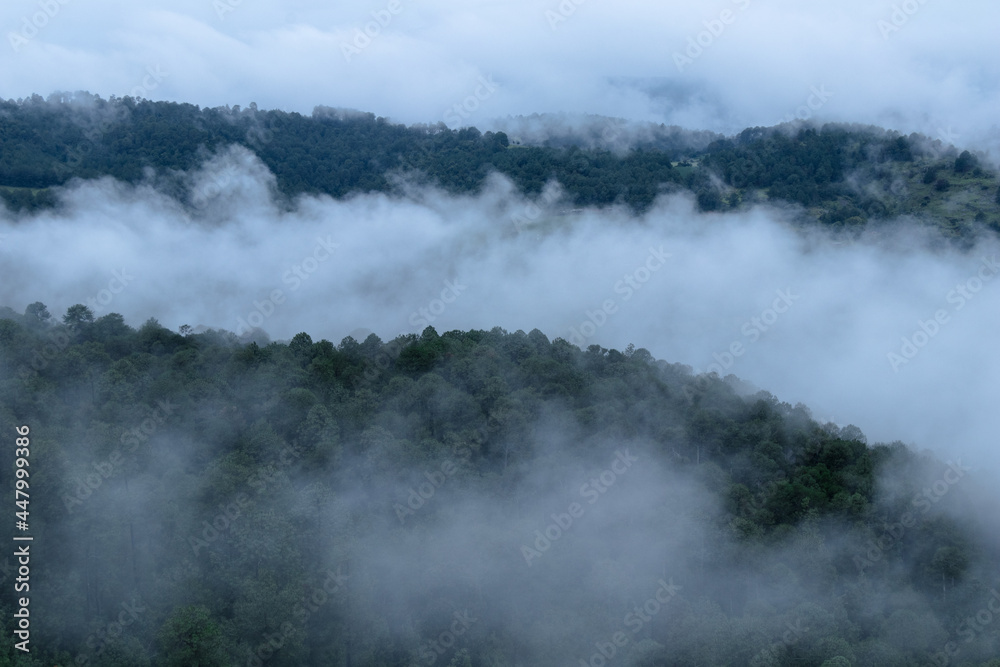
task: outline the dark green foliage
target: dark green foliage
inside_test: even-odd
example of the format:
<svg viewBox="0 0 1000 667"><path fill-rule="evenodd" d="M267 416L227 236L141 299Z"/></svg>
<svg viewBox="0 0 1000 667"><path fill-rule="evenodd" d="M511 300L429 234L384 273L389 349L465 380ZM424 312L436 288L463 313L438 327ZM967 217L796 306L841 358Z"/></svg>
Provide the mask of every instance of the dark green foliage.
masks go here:
<svg viewBox="0 0 1000 667"><path fill-rule="evenodd" d="M112 97L109 101L83 92L72 95L0 101L0 198L14 211L34 212L57 204L54 188L75 178L92 179L107 175L129 183L139 183L151 167L163 188L196 209L206 198L182 174L201 165L206 158L236 144L253 152L276 177L278 193L287 203L304 192L342 198L357 193L398 191L400 174L456 194L481 191L491 173L505 174L527 196L537 197L548 182L559 181L566 196L557 207L623 205L641 213L663 192L690 190L702 211L728 210L766 199L789 201L808 208L810 217L828 224L857 229L869 220L910 212L930 212L898 186L921 176L928 186L952 163L920 153L921 136L906 137L869 127L831 125L801 128L752 128L698 150L648 144L622 154L564 144L536 146L513 145L505 133L481 132L476 128L450 129L443 124L404 127L372 114L317 107L311 115L235 107L201 108L192 105ZM987 179L976 158L966 151L953 160L955 174Z"/></svg>
<svg viewBox="0 0 1000 667"><path fill-rule="evenodd" d="M719 209L722 205L722 198L716 189L707 189L706 190L702 190L697 193L697 200L699 207L702 211L714 211Z"/></svg>
<svg viewBox="0 0 1000 667"><path fill-rule="evenodd" d="M972 171L979 166L978 159L967 150L964 150L956 159L954 165L954 171L958 174L963 174Z"/></svg>
<svg viewBox="0 0 1000 667"><path fill-rule="evenodd" d="M905 137L901 136L890 142L885 149L885 156L890 160L902 162L908 162L914 159L909 140Z"/></svg>
<svg viewBox="0 0 1000 667"><path fill-rule="evenodd" d="M78 333L82 333L94 320L94 314L89 308L81 304L77 304L69 308L63 319L63 323L70 329Z"/></svg>
<svg viewBox="0 0 1000 667"><path fill-rule="evenodd" d="M701 210L715 210L721 206L731 208L760 199L794 202L806 208L809 216L824 224L858 231L871 219L884 219L900 214L939 215L948 208L945 192L954 184L938 182L933 201L916 185L920 180L925 185L933 184L946 163L934 154L922 154L915 147L921 143L916 135L905 137L871 128L828 125L820 128L754 128L745 130L731 139L716 141L705 150L701 163L691 179ZM722 203L703 186L705 170L722 178L725 184L735 189ZM957 159L956 167L978 179L986 176L973 155L964 154ZM949 235L961 234L960 228L943 225ZM962 182L962 187L974 192L974 185ZM976 213L973 209L968 216L970 223ZM981 195L976 195L978 202L985 203Z"/></svg>
<svg viewBox="0 0 1000 667"><path fill-rule="evenodd" d="M105 665L253 665L253 654L269 665L411 665L424 644L451 626L453 609L482 597L482 588L456 580L415 606L397 605L380 583L382 556L350 548L387 519L386 498L363 495L378 480L396 480L405 489L419 476L452 464L455 478L440 494L479 493L504 516L515 517L533 500L530 488L512 494L525 469L549 465L540 438L565 437L582 458L599 442L644 442L647 454L672 474L694 481L712 499L698 525L684 529L698 535L680 597L622 653L623 664L925 664L960 620L985 604L979 563L995 557L956 516L971 516L958 486L903 536L873 554L868 542L885 541L886 525L915 510L911 499L940 478L944 465L918 456L900 444L868 446L859 428L817 424L803 406L789 406L767 392L741 397L729 382L653 359L646 349L581 349L535 331L424 331L387 342L346 338L338 345L300 333L288 343L242 344L225 332L177 335L151 319L135 330L114 313L97 319L76 305L56 324L40 302L20 314L0 307L0 430L27 422L37 436L31 470L36 543L56 545L33 565L32 603L47 611L36 620L37 648L45 664L69 664L77 657ZM556 664L550 659L525 663L525 628L551 621L524 611L522 628L503 623L505 599L478 603L479 624L440 665ZM393 552L451 514L443 496L419 515L388 530ZM635 600L572 605L574 616L614 632ZM141 610L120 638L94 642L121 613L123 601ZM355 586L339 593L329 577L343 565ZM325 601L307 614L290 611L320 589ZM593 644L592 637L578 645L551 648L554 656L569 657ZM796 623L810 630L793 645L779 640ZM893 474L897 492L880 492L878 479ZM969 659L989 657L986 644L968 649ZM341 494L349 499L342 516L330 508ZM9 631L0 658L11 654ZM81 486L89 474L97 487Z"/></svg>
<svg viewBox="0 0 1000 667"><path fill-rule="evenodd" d="M801 130L793 138L779 131L755 128L744 130L733 142L719 142L709 147L705 163L720 172L727 183L738 188L769 188L771 197L789 200L807 205L815 204L834 195L833 185L842 181L845 168L857 161L864 147L849 149L850 132L836 130L819 132L814 129Z"/></svg>
<svg viewBox="0 0 1000 667"><path fill-rule="evenodd" d="M0 202L13 211L30 213L54 207L57 201L54 193L48 189L37 189L0 186Z"/></svg>
<svg viewBox="0 0 1000 667"><path fill-rule="evenodd" d="M43 327L49 323L51 316L45 304L38 301L27 306L24 314L25 322L28 326L32 326L34 328Z"/></svg>
<svg viewBox="0 0 1000 667"><path fill-rule="evenodd" d="M178 608L168 619L161 630L159 637L159 649L166 658L161 664L180 667L216 667L227 664L221 652L221 633L216 622L207 608L200 606Z"/></svg>
<svg viewBox="0 0 1000 667"><path fill-rule="evenodd" d="M192 105L119 98L104 99L78 92L72 102L59 98L0 101L0 194L11 208L33 210L55 203L50 189L74 177L89 178L108 175L133 184L143 178L143 168L152 167L168 179L173 170L192 170L210 153L236 143L254 151L276 177L280 192L289 197L302 193L324 193L338 198L359 192L392 190L390 172L422 173L447 190L458 193L479 190L492 170L508 175L525 193L538 194L549 179L559 179L576 205L601 205L621 201L639 209L650 206L662 183L684 183L685 178L673 170L670 156L659 151L637 151L620 158L606 151L528 147L512 149L505 133L480 133L475 127L452 131L442 124L408 128L372 114L346 113L319 106L310 118L296 113L233 108L201 109Z"/></svg>

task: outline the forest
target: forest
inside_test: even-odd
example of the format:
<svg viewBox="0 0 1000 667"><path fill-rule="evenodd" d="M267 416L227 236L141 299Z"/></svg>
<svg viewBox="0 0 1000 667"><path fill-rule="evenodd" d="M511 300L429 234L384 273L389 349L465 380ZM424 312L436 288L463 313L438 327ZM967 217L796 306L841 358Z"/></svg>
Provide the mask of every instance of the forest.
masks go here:
<svg viewBox="0 0 1000 667"><path fill-rule="evenodd" d="M524 193L537 196L550 181L560 183L569 206L625 206L638 213L648 209L661 193L690 192L703 212L733 210L764 202L796 206L803 219L850 232L900 216L934 227L955 238L966 238L985 228L1000 231L1000 185L995 172L975 154L918 134L904 135L872 126L787 124L771 128L749 128L730 138L660 126L653 137L620 150L620 121L610 118L599 136L531 136L531 144L501 132L481 132L474 127L450 128L444 124L405 126L370 113L317 106L311 116L247 106L209 108L128 97L104 99L85 92L0 101L0 196L12 210L28 212L58 205L57 188L75 178L92 179L109 176L127 183L151 183L196 206L196 197L180 176L226 146L241 145L254 152L276 177L278 190L289 202L301 194L324 194L338 199L366 192L399 192L403 178L434 184L453 194L478 192L493 172L506 176Z"/></svg>
<svg viewBox="0 0 1000 667"><path fill-rule="evenodd" d="M656 359L645 349L580 348L537 331L437 331L431 327L390 340L315 340L305 331L284 342L244 342L225 330L173 332L152 319L138 324L76 304L59 317L38 301L20 312L0 307L0 431L12 448L20 426L31 428L32 653L14 649L12 599L4 595L0 665L186 666L259 665L411 666L618 665L1000 666L998 542L984 529L983 498L995 498L994 484L960 461L942 461L901 443L869 443L859 428L817 422L804 405L791 405L732 376L694 375L689 367ZM456 133L430 139L485 152L501 149L503 140ZM713 153L719 169L742 159L746 137ZM749 170L728 176L767 188L785 180ZM819 159L808 167L834 181L848 166ZM0 577L10 586L18 565L11 551L0 560ZM24 184L46 185L41 162L21 172ZM183 143L160 155L163 164L184 165ZM139 104L140 109L198 116L193 108ZM367 119L353 122L380 133L405 132ZM0 467L3 488L14 487L14 468ZM97 150L79 169L107 167ZM804 137L836 146L839 134ZM907 160L905 139L888 159ZM262 152L281 160L277 140ZM109 132L109 146L129 139Z"/></svg>

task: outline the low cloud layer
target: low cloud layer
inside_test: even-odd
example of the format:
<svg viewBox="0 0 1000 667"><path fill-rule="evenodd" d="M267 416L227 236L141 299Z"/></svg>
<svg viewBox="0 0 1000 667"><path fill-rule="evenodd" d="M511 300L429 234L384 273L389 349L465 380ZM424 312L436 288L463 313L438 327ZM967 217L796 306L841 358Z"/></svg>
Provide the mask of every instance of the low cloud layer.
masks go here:
<svg viewBox="0 0 1000 667"><path fill-rule="evenodd" d="M131 4L19 0L0 7L0 96L18 97L84 89L103 95L129 95L214 106L251 103L307 113L319 104L363 109L407 123L440 121L486 127L493 118L540 112L585 112L727 132L799 117L879 124L906 132L918 131L971 147L996 146L999 62L993 57L1000 6L973 0L945 3L928 0L823 3L747 0L720 0L710 3L656 2L609 3L579 0L464 4L381 0L332 7L325 3L222 0Z"/></svg>
<svg viewBox="0 0 1000 667"><path fill-rule="evenodd" d="M902 220L854 241L792 226L793 212L770 208L720 215L698 214L687 196L664 198L642 218L618 209L571 211L566 203L539 201L541 214L506 181L497 177L480 196L458 197L401 183L401 196L365 195L342 201L304 196L289 207L273 201L273 176L245 149L231 149L187 177L189 193L184 204L149 185L133 187L107 180L75 184L61 192L62 207L30 219L0 218L0 253L7 278L0 287L0 302L21 311L29 302L44 301L56 316L75 303L89 304L98 316L118 311L135 327L151 316L175 330L185 323L242 332L258 325L274 339L287 339L301 331L334 341L370 329L385 340L432 325L439 331L474 328L539 329L550 337L622 349L631 343L669 361L688 364L697 372L733 373L791 403L805 402L818 418L861 427L872 441L898 439L985 467L995 462L994 379L1000 371L1000 356L993 341L1000 318L999 252L994 241L986 240L959 251Z"/></svg>

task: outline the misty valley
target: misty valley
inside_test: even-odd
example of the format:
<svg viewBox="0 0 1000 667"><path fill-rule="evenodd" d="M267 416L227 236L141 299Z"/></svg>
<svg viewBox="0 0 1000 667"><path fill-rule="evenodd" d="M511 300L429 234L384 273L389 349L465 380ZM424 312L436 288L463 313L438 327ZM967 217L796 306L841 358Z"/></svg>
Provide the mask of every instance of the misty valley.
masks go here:
<svg viewBox="0 0 1000 667"><path fill-rule="evenodd" d="M208 107L78 93L0 101L0 430L10 455L0 466L0 483L17 506L4 529L1 665L442 667L880 666L1000 667L1000 516L996 486L996 411L1000 182L989 154L872 126L795 122L728 135L603 117L511 116L488 129L396 124L373 114L318 106L312 115L236 107Z"/></svg>

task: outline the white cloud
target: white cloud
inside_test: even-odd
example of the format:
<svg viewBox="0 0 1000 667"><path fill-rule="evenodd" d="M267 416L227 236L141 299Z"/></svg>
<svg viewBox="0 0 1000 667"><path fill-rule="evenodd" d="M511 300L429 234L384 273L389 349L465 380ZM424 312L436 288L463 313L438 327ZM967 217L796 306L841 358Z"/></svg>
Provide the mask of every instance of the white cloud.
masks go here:
<svg viewBox="0 0 1000 667"><path fill-rule="evenodd" d="M744 0L704 4L674 2L582 3L552 30L545 12L559 11L559 2L476 2L456 9L452 2L399 3L397 13L388 13L388 0L334 7L312 2L282 3L252 0L236 3L221 17L210 1L158 4L52 2L60 8L17 53L7 43L0 51L0 91L8 98L85 88L106 96L128 94L149 65L160 64L172 77L148 97L208 105L249 104L307 112L319 104L364 109L405 122L437 122L443 111L464 98L479 75L493 75L503 87L470 121L484 125L490 117L560 111L597 113L725 131L778 122L801 105L811 86L826 85L837 95L819 114L826 119L880 124L934 134L939 126L952 126L966 144L995 143L1000 64L992 55L1000 7L986 2L832 3ZM654 80L704 91L703 97L665 101L622 92L622 80ZM41 10L38 1L6 3L0 11L0 27L8 37ZM717 30L725 10L731 20L718 35L704 34L705 52L680 73L672 56L705 31ZM374 37L361 54L347 62L341 48L369 24ZM885 39L878 21L892 21L895 5L912 11Z"/></svg>
<svg viewBox="0 0 1000 667"><path fill-rule="evenodd" d="M797 231L780 211L760 208L743 214L699 215L685 196L664 200L642 219L616 210L590 210L567 218L549 234L516 233L511 217L526 205L510 184L499 178L480 196L452 197L436 191L413 190L407 199L373 194L344 201L307 197L292 212L282 213L268 199L272 176L242 148L212 161L193 178L206 192L202 213L193 220L178 204L150 189L122 186L109 180L78 185L65 192L67 208L26 223L0 225L7 279L0 289L0 302L19 309L39 299L55 313L99 295L117 269L135 278L96 313L121 312L134 326L153 315L169 328L201 324L235 330L245 321L285 340L300 331L336 341L363 326L388 339L432 325L439 331L476 328L539 329L551 338L594 334L578 342L622 349L631 342L668 361L737 374L792 403L803 401L820 417L860 426L874 440L902 439L920 446L990 460L996 427L992 385L1000 370L1000 353L994 341L1000 318L1000 279L989 280L959 308L953 289L976 278L983 258L992 258L999 248L985 243L969 252L931 250L908 230L885 231L855 245ZM906 364L892 368L888 353L902 354L902 339L913 337L941 309L949 318ZM739 357L726 357L735 342L741 345ZM666 261L649 259L655 252L671 254ZM791 290L791 305L776 300Z"/></svg>

